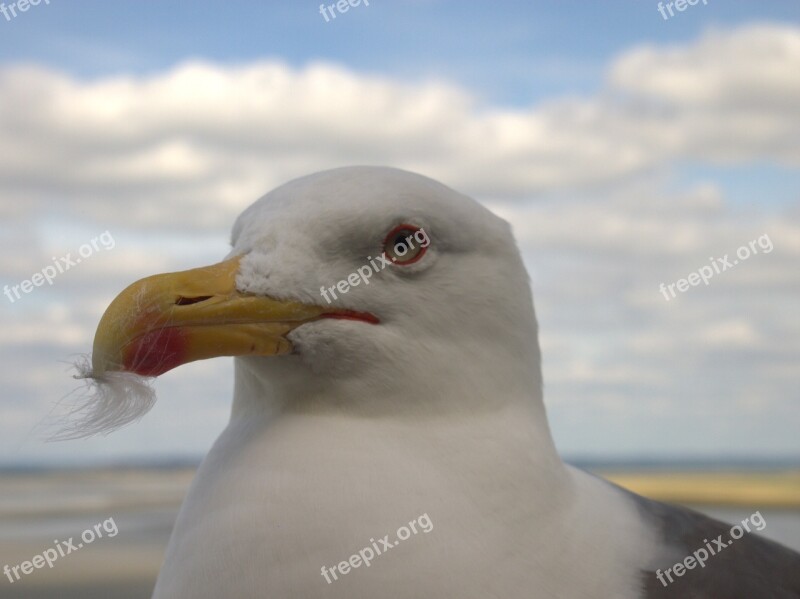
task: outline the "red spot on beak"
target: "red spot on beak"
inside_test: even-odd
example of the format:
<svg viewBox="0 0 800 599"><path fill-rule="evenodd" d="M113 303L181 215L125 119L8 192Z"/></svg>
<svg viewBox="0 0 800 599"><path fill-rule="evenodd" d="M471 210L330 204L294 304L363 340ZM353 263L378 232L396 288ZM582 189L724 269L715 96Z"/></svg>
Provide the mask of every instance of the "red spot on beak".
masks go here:
<svg viewBox="0 0 800 599"><path fill-rule="evenodd" d="M144 376L158 376L184 363L185 351L187 341L183 329L176 327L168 327L151 331L137 338L126 348L124 356L124 365L125 370Z"/></svg>

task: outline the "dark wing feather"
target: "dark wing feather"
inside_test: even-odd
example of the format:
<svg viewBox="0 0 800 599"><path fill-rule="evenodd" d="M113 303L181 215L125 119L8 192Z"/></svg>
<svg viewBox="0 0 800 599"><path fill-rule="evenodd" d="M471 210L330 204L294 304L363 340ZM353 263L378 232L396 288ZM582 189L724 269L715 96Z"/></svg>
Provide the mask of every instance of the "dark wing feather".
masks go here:
<svg viewBox="0 0 800 599"><path fill-rule="evenodd" d="M731 526L686 508L658 502L631 494L645 518L662 534L665 551L655 567L665 571L700 548L708 550L707 543L718 553L709 556L704 568L698 566L684 571L682 577L672 576L674 581L665 587L656 576L655 570L642 572L643 599L800 599L800 554L779 544L747 532L739 539L731 540L730 534ZM720 550L714 541L720 536L726 547Z"/></svg>

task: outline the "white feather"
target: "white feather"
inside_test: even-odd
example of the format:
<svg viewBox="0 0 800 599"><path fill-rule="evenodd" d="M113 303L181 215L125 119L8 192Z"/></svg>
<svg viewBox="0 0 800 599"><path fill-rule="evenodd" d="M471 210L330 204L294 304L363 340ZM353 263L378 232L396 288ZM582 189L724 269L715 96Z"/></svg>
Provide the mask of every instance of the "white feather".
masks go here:
<svg viewBox="0 0 800 599"><path fill-rule="evenodd" d="M59 429L49 439L56 441L84 438L100 434L105 435L141 419L153 406L156 400L155 392L150 384L151 378L127 372L107 372L100 377L94 377L91 371L91 362L88 356L82 356L73 364L77 373L74 378L84 381L84 387L74 400L65 415L67 423L59 425Z"/></svg>

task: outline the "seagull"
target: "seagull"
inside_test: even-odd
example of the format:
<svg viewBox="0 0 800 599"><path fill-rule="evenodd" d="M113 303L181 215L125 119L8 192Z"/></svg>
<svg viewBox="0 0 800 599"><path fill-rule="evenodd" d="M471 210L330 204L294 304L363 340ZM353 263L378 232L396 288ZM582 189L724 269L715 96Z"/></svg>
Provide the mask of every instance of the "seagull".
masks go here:
<svg viewBox="0 0 800 599"><path fill-rule="evenodd" d="M243 212L233 226L231 254L213 266L148 277L130 286L114 299L100 321L93 346L91 376L100 384L119 376L156 377L187 362L221 356L235 356L235 386L230 421L200 466L178 516L153 595L155 599L355 598L518 599L800 599L800 555L777 544L685 508L650 501L563 462L556 451L545 413L538 332L529 280L509 224L474 200L424 176L392 168L363 166L334 169L299 178L271 191ZM108 426L120 414L96 414L95 423Z"/></svg>

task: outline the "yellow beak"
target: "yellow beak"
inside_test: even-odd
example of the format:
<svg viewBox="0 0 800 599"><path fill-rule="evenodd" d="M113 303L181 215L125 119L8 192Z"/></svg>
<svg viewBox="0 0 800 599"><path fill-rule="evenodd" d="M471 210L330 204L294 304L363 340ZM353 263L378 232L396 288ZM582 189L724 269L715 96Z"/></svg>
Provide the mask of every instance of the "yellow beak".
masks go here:
<svg viewBox="0 0 800 599"><path fill-rule="evenodd" d="M219 356L276 355L290 353L292 346L285 336L300 325L321 318L345 318L377 323L375 316L329 307L325 308L291 301L282 301L237 291L235 281L242 257L237 257L208 267L147 277L129 286L113 300L102 317L95 335L92 360L93 377L98 378L108 371L125 371L147 376L157 376L185 363Z"/></svg>

